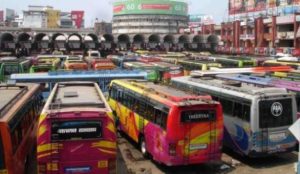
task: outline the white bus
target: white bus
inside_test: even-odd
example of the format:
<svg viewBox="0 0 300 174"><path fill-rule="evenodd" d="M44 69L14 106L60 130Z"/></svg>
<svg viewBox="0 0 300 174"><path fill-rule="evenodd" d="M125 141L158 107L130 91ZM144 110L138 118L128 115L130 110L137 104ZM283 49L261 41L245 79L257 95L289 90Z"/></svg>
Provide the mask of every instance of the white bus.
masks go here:
<svg viewBox="0 0 300 174"><path fill-rule="evenodd" d="M251 157L261 157L284 152L289 152L295 149L296 140L288 130L288 127L296 121L296 115L297 113L295 97L293 94L288 93L286 89L282 88L260 88L253 85L239 82L217 79L210 77L201 77L195 78L189 76L172 78L172 85L178 88L184 89L199 94L205 93L211 95L213 99L218 101L223 105L224 119L224 145L241 154Z"/></svg>

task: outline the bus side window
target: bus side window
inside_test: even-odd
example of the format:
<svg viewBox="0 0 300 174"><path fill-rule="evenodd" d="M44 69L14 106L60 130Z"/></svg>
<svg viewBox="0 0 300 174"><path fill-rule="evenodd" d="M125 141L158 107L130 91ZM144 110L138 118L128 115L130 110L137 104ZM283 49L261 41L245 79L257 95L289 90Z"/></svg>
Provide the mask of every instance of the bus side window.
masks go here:
<svg viewBox="0 0 300 174"><path fill-rule="evenodd" d="M118 89L117 92L117 100L121 103L123 104L124 103L123 98L123 91L120 89Z"/></svg>
<svg viewBox="0 0 300 174"><path fill-rule="evenodd" d="M244 120L248 121L249 123L250 119L250 111L251 113L250 106L248 105L243 105L243 116Z"/></svg>
<svg viewBox="0 0 300 174"><path fill-rule="evenodd" d="M300 110L300 96L297 95L296 97L297 109L298 113Z"/></svg>
<svg viewBox="0 0 300 174"><path fill-rule="evenodd" d="M241 119L243 119L243 105L239 103L234 102L236 103L234 103L233 112L233 117L237 117Z"/></svg>
<svg viewBox="0 0 300 174"><path fill-rule="evenodd" d="M154 107L150 104L147 105L147 106L145 118L152 122L154 122L155 116L155 111Z"/></svg>
<svg viewBox="0 0 300 174"><path fill-rule="evenodd" d="M154 123L160 126L161 128L166 129L167 121L167 113L161 111L157 109L155 109L155 118Z"/></svg>
<svg viewBox="0 0 300 174"><path fill-rule="evenodd" d="M232 111L233 113L233 102L229 100L223 99L220 98L220 102L222 105L224 114L229 115L227 116L231 116L233 115Z"/></svg>
<svg viewBox="0 0 300 174"><path fill-rule="evenodd" d="M116 89L113 85L110 90L110 95L112 99L116 100L117 98L117 94Z"/></svg>

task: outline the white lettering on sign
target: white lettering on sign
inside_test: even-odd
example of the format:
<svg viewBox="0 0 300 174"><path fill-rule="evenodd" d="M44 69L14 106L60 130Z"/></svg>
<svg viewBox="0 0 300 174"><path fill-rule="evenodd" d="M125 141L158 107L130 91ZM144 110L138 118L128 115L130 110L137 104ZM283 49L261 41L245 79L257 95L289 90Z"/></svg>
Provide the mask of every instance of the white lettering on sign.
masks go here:
<svg viewBox="0 0 300 174"><path fill-rule="evenodd" d="M194 115L189 115L189 118L190 120L195 119L205 119L209 118L209 115L207 114L196 114Z"/></svg>
<svg viewBox="0 0 300 174"><path fill-rule="evenodd" d="M58 131L56 131L60 134L71 133L77 133L77 129L75 128L71 128L73 129L58 129Z"/></svg>
<svg viewBox="0 0 300 174"><path fill-rule="evenodd" d="M80 133L84 133L97 132L97 128L80 128L78 132Z"/></svg>

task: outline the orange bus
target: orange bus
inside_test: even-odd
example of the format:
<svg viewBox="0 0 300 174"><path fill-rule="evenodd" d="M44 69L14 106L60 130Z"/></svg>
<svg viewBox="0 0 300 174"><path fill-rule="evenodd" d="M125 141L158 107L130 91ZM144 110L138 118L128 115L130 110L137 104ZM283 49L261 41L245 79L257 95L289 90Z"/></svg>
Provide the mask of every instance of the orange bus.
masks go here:
<svg viewBox="0 0 300 174"><path fill-rule="evenodd" d="M36 138L37 119L42 105L42 97L39 85L29 84L19 84L15 85L0 85L0 154L0 174L21 174L25 172L26 161L33 152Z"/></svg>

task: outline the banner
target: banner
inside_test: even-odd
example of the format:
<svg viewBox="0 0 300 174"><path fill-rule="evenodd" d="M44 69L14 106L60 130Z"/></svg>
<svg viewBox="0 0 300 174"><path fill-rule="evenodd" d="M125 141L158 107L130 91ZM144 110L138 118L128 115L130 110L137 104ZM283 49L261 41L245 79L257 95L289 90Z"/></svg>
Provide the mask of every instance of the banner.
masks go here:
<svg viewBox="0 0 300 174"><path fill-rule="evenodd" d="M2 11L4 10L0 11L0 22L4 22L4 11Z"/></svg>
<svg viewBox="0 0 300 174"><path fill-rule="evenodd" d="M84 17L84 11L71 11L71 17L73 21L75 21L76 28L81 28Z"/></svg>
<svg viewBox="0 0 300 174"><path fill-rule="evenodd" d="M153 0L133 1L129 1L131 0L126 1L122 0L124 1L118 1L114 3L113 7L113 11L114 15L118 15L137 14L159 14L174 15L187 16L188 12L188 7L187 3L183 2L169 1L157 0Z"/></svg>
<svg viewBox="0 0 300 174"><path fill-rule="evenodd" d="M274 10L275 8L282 9L288 9L289 12L292 7L293 12L294 10L300 6L300 0L229 0L228 9L229 7L229 15L236 15L246 13L257 12Z"/></svg>

